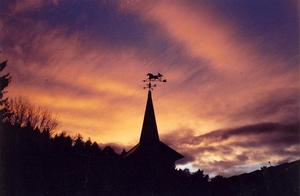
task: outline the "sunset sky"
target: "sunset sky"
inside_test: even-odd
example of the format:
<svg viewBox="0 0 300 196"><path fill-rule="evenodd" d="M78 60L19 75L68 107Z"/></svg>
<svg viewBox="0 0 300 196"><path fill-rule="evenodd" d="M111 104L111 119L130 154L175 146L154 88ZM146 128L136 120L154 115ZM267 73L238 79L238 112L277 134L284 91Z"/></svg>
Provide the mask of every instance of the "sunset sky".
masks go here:
<svg viewBox="0 0 300 196"><path fill-rule="evenodd" d="M255 170L268 163L275 164L299 159L300 150L299 121L300 114L299 93L299 50L298 7L297 0L223 0L173 1L110 0L0 0L0 40L1 60L8 60L7 70L13 78L7 93L8 97L24 97L33 104L45 107L57 116L59 123L58 132L64 131L73 136L79 133L86 139L88 138L101 144L113 143L128 149L138 142L144 113L147 94L142 82L148 72L162 72L169 81L160 85L153 93L153 98L160 138L186 157L179 163L191 169L199 168L212 175L220 174L227 176Z"/></svg>

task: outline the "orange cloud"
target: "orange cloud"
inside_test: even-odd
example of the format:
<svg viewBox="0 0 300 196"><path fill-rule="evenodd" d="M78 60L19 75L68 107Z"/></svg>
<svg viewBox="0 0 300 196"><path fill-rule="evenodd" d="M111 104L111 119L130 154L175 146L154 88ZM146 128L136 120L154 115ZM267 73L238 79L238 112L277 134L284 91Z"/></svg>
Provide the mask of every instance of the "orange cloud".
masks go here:
<svg viewBox="0 0 300 196"><path fill-rule="evenodd" d="M16 2L6 17L0 19L0 27L6 31L0 31L0 38L6 47L4 56L9 60L8 69L13 78L8 95L25 97L35 104L45 106L59 116L60 129L72 134L81 133L85 138L89 137L101 143L117 143L132 145L136 143L139 137L146 99L146 92L142 90L144 73L160 71L167 77L168 83L153 93L157 121L160 134L169 134L185 138L182 145L173 142L179 150L194 152L199 157L190 157L190 165L204 163L207 168L212 163L216 163L223 170L227 164L235 166L234 159L243 160L245 164L254 165L260 158L244 159L245 149L237 146L234 153L229 153L231 144L239 140L246 143L245 138L233 137L227 140L204 140L201 144L196 140L185 142L189 138L182 136L173 130L189 129L187 135L191 138L219 129L234 127L261 122L269 122L294 121L299 109L297 98L299 94L299 74L294 70L284 69L286 64L296 58L290 59L279 53L261 53L261 45L267 44L260 39L245 37L236 25L236 21L225 18L213 8L204 3L194 6L190 1L121 1L104 8L109 14L104 17L101 11L90 15L98 17L92 19L87 12L73 20L73 15L63 15L62 21L48 21L46 17L41 19L32 17L36 10L41 10L37 15L44 15L44 9L50 8L59 15L58 11L45 1L33 1ZM108 5L90 1L88 7ZM56 6L69 9L68 4L60 5L58 1L52 1ZM219 153L214 150L221 145L224 152ZM271 160L279 160L281 155L274 155ZM112 26L113 35L105 31ZM108 21L97 22L107 16ZM197 148L205 149L199 155ZM77 9L86 4L78 3ZM97 32L92 35L86 29ZM261 149L262 154L268 150ZM99 36L94 36L99 32Z"/></svg>
<svg viewBox="0 0 300 196"><path fill-rule="evenodd" d="M127 142L134 140L138 137L143 111L145 97L141 90L142 84L137 83L142 79L144 73L160 69L164 70L167 77L170 81L167 94L159 90L154 95L159 128L163 134L179 127L189 127L201 133L214 129L253 122L249 118L231 121L231 115L250 104L255 103L265 92L279 88L290 88L295 87L295 73L273 76L268 67L272 64L275 68L282 62L259 55L255 49L256 44L250 40L241 39L235 30L233 24L222 19L207 7L203 7L200 11L182 2L173 2L163 1L152 4L147 11L140 9L141 17L156 24L160 28L159 31L169 37L176 43L180 43L192 57L206 60L212 73L207 73L209 81L201 85L201 77L206 75L197 76L196 80L189 82L191 76L195 71L188 69L188 64L177 67L159 62L155 65L147 63L137 49L132 47L110 48L100 42L95 45L92 41L81 38L79 33L66 37L63 29L56 29L49 31L46 35L38 34L32 40L31 47L34 53L32 58L24 58L26 50L20 45L16 45L10 59L14 59L10 64L15 64L19 72L27 73L35 79L35 83L21 85L21 80L13 83L10 90L12 95L22 95L41 104L46 105L63 116L63 110L68 110L80 114L83 108L92 114L81 117L84 118L102 118L103 113L118 122L118 126L111 126L109 122L101 126L94 126L102 135L101 127L111 133L115 132L119 134L119 138L126 138ZM69 127L80 132L83 126L73 125L70 119L61 121L62 127ZM30 85L43 85L33 93L28 93ZM128 111L140 117L132 117L132 121L122 119L128 116ZM35 33L46 27L41 24L34 29ZM54 82L58 83L56 88L46 82ZM24 42L22 37L18 37L17 43ZM124 142L124 140L111 137L117 140L111 142ZM72 120L81 121L80 115ZM124 13L133 10L123 9ZM51 87L47 93L47 86ZM126 134L122 132L116 130L123 130Z"/></svg>
<svg viewBox="0 0 300 196"><path fill-rule="evenodd" d="M26 73L31 77L22 76L22 81L17 77L11 85L9 91L9 96L22 96L37 104L45 106L58 115L60 123L60 129L65 130L73 134L80 132L85 137L92 137L100 142L111 142L132 143L138 139L141 126L146 94L142 89L142 80L147 70L142 67L144 63L133 49L129 48L126 52L112 49L107 49L100 46L87 45L79 40L77 36L66 38L62 36L61 31L54 31L44 36L40 36L34 40L32 46L36 52L33 58L22 61L17 61L24 58L22 49L17 49L8 59L18 59L10 61L19 72ZM166 107L163 107L164 103L157 103L167 110L161 110L157 112L158 120L162 133L174 128L178 125L177 120L182 114L178 113L172 115L170 104ZM166 74L172 78L180 77L180 70L175 70ZM46 56L50 60L45 60L45 64L34 59L35 57ZM28 83L28 79L34 79L34 83ZM149 71L154 70L153 66L149 66ZM89 49L83 47L93 47ZM53 82L58 84L53 86Z"/></svg>
<svg viewBox="0 0 300 196"><path fill-rule="evenodd" d="M199 83L187 84L188 88L192 93L185 91L181 95L191 100L195 100L196 103L190 102L190 108L186 111L193 111L193 107L196 105L202 106L197 111L201 118L212 115L220 115L226 118L230 118L231 112L235 112L251 103L255 102L265 94L277 89L288 88L297 88L297 74L294 72L283 73L276 71L285 65L287 61L280 56L270 56L260 54L258 47L260 43L258 40L251 40L242 37L239 33L233 22L224 19L211 8L205 5L196 7L182 1L158 1L147 5L137 6L133 10L139 12L141 16L147 21L151 21L157 23L163 32L176 42L182 44L191 56L208 61L211 68L215 73L215 78L206 85ZM245 121L235 122L230 121L229 123L250 123L249 119L245 119ZM219 121L223 121L223 126L229 125L219 116ZM201 81L200 75L197 81ZM197 100L194 93L197 93Z"/></svg>

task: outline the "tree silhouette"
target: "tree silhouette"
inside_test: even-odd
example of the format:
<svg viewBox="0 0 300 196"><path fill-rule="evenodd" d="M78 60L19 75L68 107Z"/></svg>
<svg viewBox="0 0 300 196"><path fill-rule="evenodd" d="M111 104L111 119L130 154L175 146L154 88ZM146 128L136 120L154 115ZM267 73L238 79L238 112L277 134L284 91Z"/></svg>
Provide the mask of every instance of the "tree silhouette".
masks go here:
<svg viewBox="0 0 300 196"><path fill-rule="evenodd" d="M7 74L1 74L0 77L0 120L2 120L8 116L9 116L9 114L5 107L5 105L7 102L7 98L4 98L5 89L5 87L6 89L11 80L11 77L9 73L5 73ZM7 61L2 61L4 62L0 63L0 72L2 72L4 70L7 65Z"/></svg>
<svg viewBox="0 0 300 196"><path fill-rule="evenodd" d="M21 126L21 127L26 126L37 128L42 131L46 131L50 132L54 130L57 126L58 125L57 121L53 116L47 109L40 107L35 106L29 103L25 98L19 97L18 98L14 98L6 100L5 109L9 112L10 116L9 114L4 120L14 125Z"/></svg>

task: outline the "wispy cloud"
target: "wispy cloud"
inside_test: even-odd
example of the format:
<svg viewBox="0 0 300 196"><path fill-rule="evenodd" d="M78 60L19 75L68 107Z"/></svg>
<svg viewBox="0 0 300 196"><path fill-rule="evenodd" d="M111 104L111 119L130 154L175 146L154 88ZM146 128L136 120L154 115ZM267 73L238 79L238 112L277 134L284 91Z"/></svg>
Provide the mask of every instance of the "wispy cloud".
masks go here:
<svg viewBox="0 0 300 196"><path fill-rule="evenodd" d="M72 134L81 133L85 138L89 137L101 143L118 143L128 146L138 141L146 95L142 90L142 80L146 72L163 72L167 77L168 83L154 93L154 103L160 133L174 139L168 141L181 151L186 153L185 161L204 168L209 172L224 173L244 171L265 161L277 161L294 158L293 152L299 148L287 142L280 143L282 153L274 146L279 136L285 138L282 130L295 130L292 125L299 120L299 82L298 47L295 41L298 37L296 1L278 1L266 7L266 1L253 1L249 2L225 1L156 1L147 2L138 0L128 1L57 1L5 1L0 7L0 48L9 62L8 69L14 78L9 90L9 96L22 96L28 98L33 103L47 107L59 116L60 129ZM265 141L265 130L269 130L274 143ZM236 131L250 129L251 134ZM182 145L175 141L174 137L178 137ZM223 127L241 127L227 130ZM247 145L250 140L254 145ZM288 136L287 140L295 141ZM271 153L271 147L276 149Z"/></svg>

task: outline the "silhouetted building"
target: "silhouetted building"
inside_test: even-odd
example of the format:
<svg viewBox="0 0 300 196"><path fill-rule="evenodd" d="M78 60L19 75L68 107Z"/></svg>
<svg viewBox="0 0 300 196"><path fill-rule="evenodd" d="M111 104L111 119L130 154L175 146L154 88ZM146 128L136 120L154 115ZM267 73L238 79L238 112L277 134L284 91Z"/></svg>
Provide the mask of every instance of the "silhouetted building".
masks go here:
<svg viewBox="0 0 300 196"><path fill-rule="evenodd" d="M177 152L170 147L159 140L159 136L157 128L154 110L152 99L151 91L149 89L143 124L139 143L127 152L125 158L135 165L141 166L145 168L149 168L163 170L174 168L176 160L183 158L183 155Z"/></svg>

